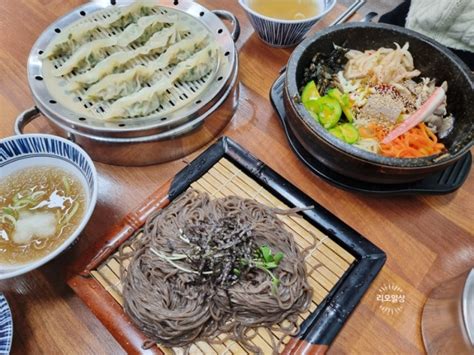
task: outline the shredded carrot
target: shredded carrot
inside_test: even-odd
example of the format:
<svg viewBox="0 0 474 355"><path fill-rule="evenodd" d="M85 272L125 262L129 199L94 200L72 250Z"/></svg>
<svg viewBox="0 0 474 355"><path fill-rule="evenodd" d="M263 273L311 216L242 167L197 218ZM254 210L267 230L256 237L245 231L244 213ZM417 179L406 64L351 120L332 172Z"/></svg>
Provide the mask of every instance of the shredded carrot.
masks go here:
<svg viewBox="0 0 474 355"><path fill-rule="evenodd" d="M444 144L438 142L438 138L424 123L420 123L402 135L387 144L380 144L381 154L388 157L407 158L417 158L442 153L445 149ZM375 124L370 124L369 126L358 129L362 138L374 138L381 142L388 132L382 127Z"/></svg>

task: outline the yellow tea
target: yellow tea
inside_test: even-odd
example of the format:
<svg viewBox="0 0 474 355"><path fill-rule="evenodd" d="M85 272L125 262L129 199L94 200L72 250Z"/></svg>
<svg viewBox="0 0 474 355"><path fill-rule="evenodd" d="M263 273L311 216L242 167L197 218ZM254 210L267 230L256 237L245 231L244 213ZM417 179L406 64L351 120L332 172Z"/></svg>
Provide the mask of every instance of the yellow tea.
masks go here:
<svg viewBox="0 0 474 355"><path fill-rule="evenodd" d="M251 9L258 13L271 18L287 20L302 20L316 16L319 11L318 0L248 0L248 4Z"/></svg>

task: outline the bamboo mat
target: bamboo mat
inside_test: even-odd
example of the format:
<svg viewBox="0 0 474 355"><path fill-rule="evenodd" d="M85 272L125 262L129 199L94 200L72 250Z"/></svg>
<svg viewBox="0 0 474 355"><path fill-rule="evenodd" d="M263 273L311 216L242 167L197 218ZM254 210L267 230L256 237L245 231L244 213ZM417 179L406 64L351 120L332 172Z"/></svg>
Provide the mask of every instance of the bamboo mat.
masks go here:
<svg viewBox="0 0 474 355"><path fill-rule="evenodd" d="M300 324L315 310L355 260L353 256L308 222L299 216L278 216L293 235L300 248L311 246L312 234L317 240L316 246L306 258L308 271L314 269L309 275L309 282L313 289L313 296L312 303L308 311L298 316ZM190 186L196 190L204 191L217 198L232 195L253 199L265 205L284 209L289 207L256 182L227 159L223 158L204 175ZM122 305L123 301L121 294L120 268L116 252L95 270L91 272L93 276L118 303ZM194 344L191 349L191 354L248 354L246 350L237 343L229 340L222 344L211 344L200 342ZM266 355L272 353L272 342L277 343L281 337L285 337L279 351L283 350L284 346L291 338L278 331L269 331L259 328L252 342L260 347ZM182 349L171 349L161 348L167 354L180 353ZM141 237L139 233L134 237Z"/></svg>

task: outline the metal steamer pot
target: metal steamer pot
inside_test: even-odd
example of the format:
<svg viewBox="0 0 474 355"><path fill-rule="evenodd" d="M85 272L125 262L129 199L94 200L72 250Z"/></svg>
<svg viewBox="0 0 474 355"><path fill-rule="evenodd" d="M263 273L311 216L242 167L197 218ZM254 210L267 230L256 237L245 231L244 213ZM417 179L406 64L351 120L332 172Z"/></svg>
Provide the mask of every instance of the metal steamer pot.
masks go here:
<svg viewBox="0 0 474 355"><path fill-rule="evenodd" d="M35 104L35 106L19 115L15 124L15 134L22 134L25 126L41 114L47 117L48 122L57 134L68 138L83 147L94 160L116 165L141 166L174 160L184 156L198 149L216 137L231 119L237 107L239 95L238 74L238 55L235 44L240 34L240 26L238 20L232 13L222 10L211 11L192 1L161 0L156 2L156 6L163 7L172 12L178 13L183 16L191 16L204 26L215 39L223 54L223 59L219 63L215 78L201 94L183 107L164 116L159 115L107 122L91 119L67 108L52 96L45 83L43 65L39 56L58 32L84 16L101 10L114 9L118 6L130 5L133 1L108 1L102 0L89 3L75 9L49 26L40 36L32 48L28 61L28 80ZM231 32L222 21L222 19L230 22Z"/></svg>
<svg viewBox="0 0 474 355"><path fill-rule="evenodd" d="M341 174L361 181L388 184L415 181L446 168L468 153L473 144L474 108L474 90L473 75L464 63L453 53L441 45L423 35L397 26L367 23L349 23L328 28L303 41L294 51L287 65L284 90L284 102L290 129L309 154L331 169ZM390 158L368 152L345 143L327 132L320 124L316 123L301 103L299 91L303 84L304 71L310 64L315 52L330 52L334 43L353 49L362 50L391 46L395 42L403 44L408 41L417 67L424 76L435 78L439 86L444 80L448 82L447 100L448 104L447 109L455 118L454 130L442 141L446 146L449 154L413 159Z"/></svg>

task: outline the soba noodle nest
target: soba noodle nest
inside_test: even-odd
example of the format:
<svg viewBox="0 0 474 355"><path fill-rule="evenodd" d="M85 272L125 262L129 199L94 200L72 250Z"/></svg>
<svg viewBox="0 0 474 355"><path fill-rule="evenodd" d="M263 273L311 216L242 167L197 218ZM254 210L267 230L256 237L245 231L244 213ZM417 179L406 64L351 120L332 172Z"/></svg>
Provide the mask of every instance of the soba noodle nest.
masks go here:
<svg viewBox="0 0 474 355"><path fill-rule="evenodd" d="M203 340L210 343L223 342L216 338L219 334L226 333L226 339L237 341L249 351L259 353L263 351L250 342L257 332L251 330L258 327L274 328L287 334L298 333L297 315L307 310L312 298L312 290L307 281L307 273L304 260L308 250L313 249L315 244L300 252L293 238L276 214L295 213L295 210L283 211L269 208L255 201L232 196L212 200L208 194L190 189L169 206L150 217L144 227L143 236L133 242L134 252L125 252L131 242L124 244L120 251L122 261L131 258L128 268L122 267L123 294L125 311L133 321L149 338L151 344L158 343L167 347L184 347L187 351L193 342ZM241 274L240 278L230 283L219 280L219 275L204 275L201 267L201 272L189 272L197 269L187 258L168 262L162 255L191 254L196 251L196 245L188 242L192 235L208 239L222 247L219 251L224 250L235 241L246 240L247 246L268 246L273 253L282 252L284 256L277 268L271 271L280 281L279 287L273 287L271 277L263 270L252 268ZM284 327L276 325L286 319ZM273 344L274 353L280 344ZM230 270L219 270L224 274Z"/></svg>

